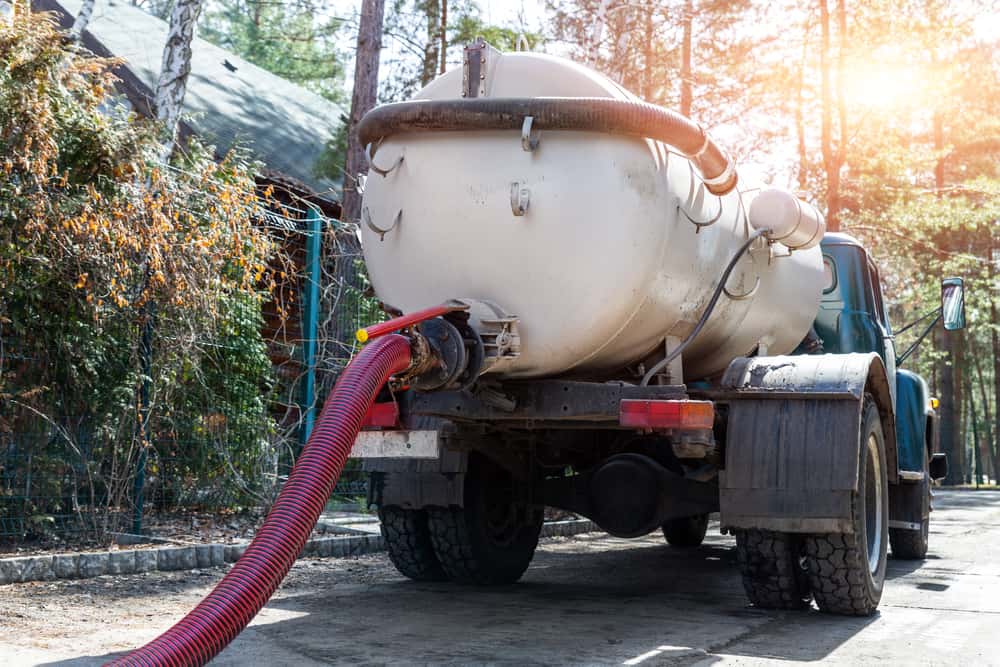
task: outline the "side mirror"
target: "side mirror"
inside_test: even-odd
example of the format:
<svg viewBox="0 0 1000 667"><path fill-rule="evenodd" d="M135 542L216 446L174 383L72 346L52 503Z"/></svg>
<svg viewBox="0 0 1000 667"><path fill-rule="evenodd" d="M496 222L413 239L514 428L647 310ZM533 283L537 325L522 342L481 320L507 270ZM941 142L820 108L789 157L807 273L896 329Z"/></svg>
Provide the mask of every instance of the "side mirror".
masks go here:
<svg viewBox="0 0 1000 667"><path fill-rule="evenodd" d="M964 283L963 278L943 278L941 285L941 299L942 317L945 330L951 331L962 329L966 326L965 317L964 290Z"/></svg>

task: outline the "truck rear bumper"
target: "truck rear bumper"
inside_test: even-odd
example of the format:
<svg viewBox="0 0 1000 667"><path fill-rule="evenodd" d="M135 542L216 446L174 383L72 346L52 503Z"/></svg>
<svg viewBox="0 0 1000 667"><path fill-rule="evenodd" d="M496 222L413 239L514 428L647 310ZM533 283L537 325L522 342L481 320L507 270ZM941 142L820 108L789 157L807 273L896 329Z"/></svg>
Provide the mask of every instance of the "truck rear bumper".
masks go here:
<svg viewBox="0 0 1000 667"><path fill-rule="evenodd" d="M350 455L352 458L367 459L438 459L441 454L441 445L440 430L369 430L359 432Z"/></svg>

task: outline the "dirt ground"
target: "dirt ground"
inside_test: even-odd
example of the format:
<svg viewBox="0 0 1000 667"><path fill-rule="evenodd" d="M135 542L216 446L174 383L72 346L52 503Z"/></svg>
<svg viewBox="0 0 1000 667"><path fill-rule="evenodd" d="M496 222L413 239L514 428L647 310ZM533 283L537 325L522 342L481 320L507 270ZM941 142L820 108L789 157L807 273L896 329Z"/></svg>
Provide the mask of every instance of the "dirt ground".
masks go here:
<svg viewBox="0 0 1000 667"><path fill-rule="evenodd" d="M820 661L835 664L1000 665L1000 491L938 491L931 535L931 557L923 563L891 561L880 613L871 618L840 618L813 612L765 612L748 607L742 595L731 539L714 532L698 550L672 550L655 534L639 540L619 540L600 534L545 540L521 584L478 590L447 584L417 584L399 577L384 555L299 561L271 603L213 664L228 665L417 664L767 664ZM103 577L85 581L20 584L0 587L0 665L93 665L150 639L173 623L211 589L224 568L201 571Z"/></svg>

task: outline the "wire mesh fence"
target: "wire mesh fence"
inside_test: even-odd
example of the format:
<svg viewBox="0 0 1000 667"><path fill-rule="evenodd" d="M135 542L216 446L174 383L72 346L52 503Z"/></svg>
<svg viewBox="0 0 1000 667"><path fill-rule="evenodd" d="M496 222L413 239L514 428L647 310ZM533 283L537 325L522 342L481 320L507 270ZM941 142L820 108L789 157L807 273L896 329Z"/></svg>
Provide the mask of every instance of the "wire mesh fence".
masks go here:
<svg viewBox="0 0 1000 667"><path fill-rule="evenodd" d="M145 341L138 352L115 354L115 341L110 339L94 373L108 379L107 392L76 398L77 414L56 414L35 396L59 391L58 375L74 369L51 369L52 361L26 341L6 337L0 321L0 544L57 537L99 536L113 530L141 531L143 513L182 508L267 509L309 434L323 398L354 351L354 330L381 317L377 302L365 294L366 280L354 230L313 210L284 205L261 213L260 224L268 228L276 242L277 286L261 298L236 298L221 304L210 322L187 322L165 308L151 313L144 322L107 336ZM357 507L367 494L367 477L350 465L333 495L334 502Z"/></svg>

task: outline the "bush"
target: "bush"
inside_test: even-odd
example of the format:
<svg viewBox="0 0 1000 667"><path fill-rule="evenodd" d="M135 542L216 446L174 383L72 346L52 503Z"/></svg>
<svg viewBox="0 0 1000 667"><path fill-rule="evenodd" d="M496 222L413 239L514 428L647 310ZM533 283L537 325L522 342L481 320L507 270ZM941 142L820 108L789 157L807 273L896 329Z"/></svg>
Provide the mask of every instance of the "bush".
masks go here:
<svg viewBox="0 0 1000 667"><path fill-rule="evenodd" d="M257 209L252 166L239 151L216 163L210 150L193 142L168 166L160 164L156 125L130 113L113 94L112 61L94 58L67 42L48 17L21 10L0 21L0 345L0 519L14 515L35 517L32 525L47 525L46 517L70 510L83 518L86 504L98 507L90 525L105 529L129 502L139 452L152 443L151 477L164 487L235 482L234 497L257 494L261 461L273 461L266 395L272 383L271 368L260 332L260 305L275 284L267 265L276 248L262 228L254 224ZM148 439L143 438L142 417L146 416Z"/></svg>

